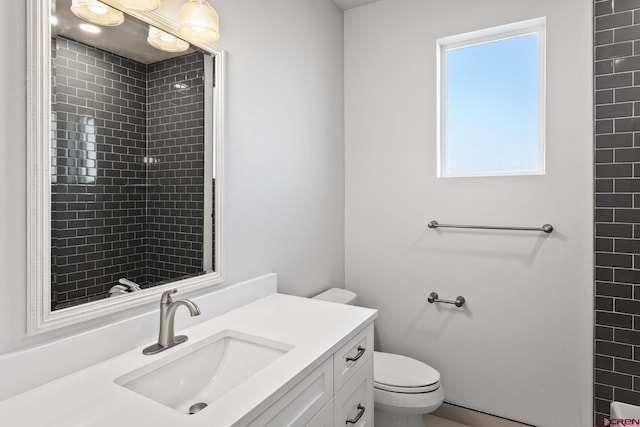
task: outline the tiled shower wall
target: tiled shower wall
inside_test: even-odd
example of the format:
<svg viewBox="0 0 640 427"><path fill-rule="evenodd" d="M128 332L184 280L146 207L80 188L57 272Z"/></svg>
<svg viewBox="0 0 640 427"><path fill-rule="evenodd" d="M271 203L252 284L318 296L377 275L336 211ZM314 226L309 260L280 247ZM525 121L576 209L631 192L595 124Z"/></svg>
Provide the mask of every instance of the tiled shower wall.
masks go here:
<svg viewBox="0 0 640 427"><path fill-rule="evenodd" d="M603 425L600 419L609 417L609 405L612 400L640 405L640 0L604 0L594 2L595 20L595 115L596 119L595 154L595 236L595 278L595 382L594 425Z"/></svg>
<svg viewBox="0 0 640 427"><path fill-rule="evenodd" d="M148 271L154 282L162 281L203 272L204 151L204 61L201 53L187 55L148 65L148 144L149 174L148 211Z"/></svg>
<svg viewBox="0 0 640 427"><path fill-rule="evenodd" d="M145 188L135 185L145 183L144 157L146 142L146 81L144 65L62 37L57 37L53 71L56 84L54 109L56 136L53 142L56 152L52 154L53 171L52 182L52 308L63 308L70 304L102 297L122 276L138 282L144 282L145 238Z"/></svg>
<svg viewBox="0 0 640 427"><path fill-rule="evenodd" d="M131 279L145 287L153 283L203 272L202 253L204 136L202 127L204 119L204 66L202 54L195 53L149 65L145 65L57 36L54 57L53 77L56 83L53 126L54 130L52 161L55 167L52 177L52 300L54 309L105 297L109 289L121 278Z"/></svg>

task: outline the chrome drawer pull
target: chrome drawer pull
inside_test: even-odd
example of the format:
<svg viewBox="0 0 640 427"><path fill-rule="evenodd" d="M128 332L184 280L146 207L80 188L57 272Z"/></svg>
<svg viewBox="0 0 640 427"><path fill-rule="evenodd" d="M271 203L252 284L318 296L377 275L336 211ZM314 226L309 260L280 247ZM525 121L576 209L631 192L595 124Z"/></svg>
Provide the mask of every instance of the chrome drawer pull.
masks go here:
<svg viewBox="0 0 640 427"><path fill-rule="evenodd" d="M364 414L366 409L365 407L360 404L357 405L358 413L354 419L352 419L348 418L345 423L346 424L353 424L357 423Z"/></svg>
<svg viewBox="0 0 640 427"><path fill-rule="evenodd" d="M358 352L354 357L348 356L346 359L347 362L353 361L354 362L358 360L363 356L366 351L366 350L364 347L360 346L357 347Z"/></svg>

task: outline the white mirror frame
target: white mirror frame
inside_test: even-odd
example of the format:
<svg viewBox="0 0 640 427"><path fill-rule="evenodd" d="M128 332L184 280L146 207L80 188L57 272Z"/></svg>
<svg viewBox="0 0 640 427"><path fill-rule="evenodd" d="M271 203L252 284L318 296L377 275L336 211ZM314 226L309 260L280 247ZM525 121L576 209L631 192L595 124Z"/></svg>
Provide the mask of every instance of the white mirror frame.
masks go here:
<svg viewBox="0 0 640 427"><path fill-rule="evenodd" d="M123 297L109 298L51 312L51 228L50 195L51 79L51 40L50 15L52 0L27 0L27 152L28 170L27 183L28 199L27 212L28 276L27 293L28 311L27 334L34 335L93 319L159 300L160 294L168 289L178 288L182 293L211 286L222 282L223 252L222 220L223 182L223 145L224 65L225 51L217 45L213 48L198 46L214 55L216 96L215 100L215 139L214 143L216 176L215 203L215 272L177 281L132 293ZM175 32L176 25L166 18L156 13L127 13L165 31ZM205 134L212 135L213 117L205 117Z"/></svg>

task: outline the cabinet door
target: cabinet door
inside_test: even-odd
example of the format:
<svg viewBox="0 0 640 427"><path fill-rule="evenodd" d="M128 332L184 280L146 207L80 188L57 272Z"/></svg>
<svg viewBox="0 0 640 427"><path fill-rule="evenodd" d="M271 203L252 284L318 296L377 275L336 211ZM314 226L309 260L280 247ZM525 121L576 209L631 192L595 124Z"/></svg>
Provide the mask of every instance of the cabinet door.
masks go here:
<svg viewBox="0 0 640 427"><path fill-rule="evenodd" d="M333 427L333 398L323 407L305 427Z"/></svg>
<svg viewBox="0 0 640 427"><path fill-rule="evenodd" d="M333 366L332 361L330 357L324 364L315 370L296 385L288 392L264 412L250 423L249 427L282 427L289 426L294 427L303 426L312 419L315 414L331 399L333 386Z"/></svg>
<svg viewBox="0 0 640 427"><path fill-rule="evenodd" d="M355 374L334 397L334 426L358 427L369 426L373 426L374 409L373 386L373 357L369 357Z"/></svg>

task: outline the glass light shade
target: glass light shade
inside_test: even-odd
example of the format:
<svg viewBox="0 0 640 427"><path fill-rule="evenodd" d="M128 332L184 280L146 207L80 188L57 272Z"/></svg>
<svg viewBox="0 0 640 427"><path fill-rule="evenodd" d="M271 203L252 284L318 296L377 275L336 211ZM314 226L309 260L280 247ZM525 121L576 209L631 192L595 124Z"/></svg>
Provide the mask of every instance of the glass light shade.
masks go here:
<svg viewBox="0 0 640 427"><path fill-rule="evenodd" d="M189 0L181 6L179 13L179 18L178 33L187 40L207 44L215 43L220 38L219 29L219 17L215 9L205 0Z"/></svg>
<svg viewBox="0 0 640 427"><path fill-rule="evenodd" d="M136 11L140 11L145 12L156 10L160 5L160 0L116 0L117 5L125 9Z"/></svg>
<svg viewBox="0 0 640 427"><path fill-rule="evenodd" d="M72 3L71 10L77 17L94 24L105 26L116 26L122 24L124 21L124 17L123 13L104 4L96 0L73 0Z"/></svg>
<svg viewBox="0 0 640 427"><path fill-rule="evenodd" d="M147 40L150 45L157 49L169 52L183 52L189 48L189 44L186 42L168 33L149 25L148 37Z"/></svg>

